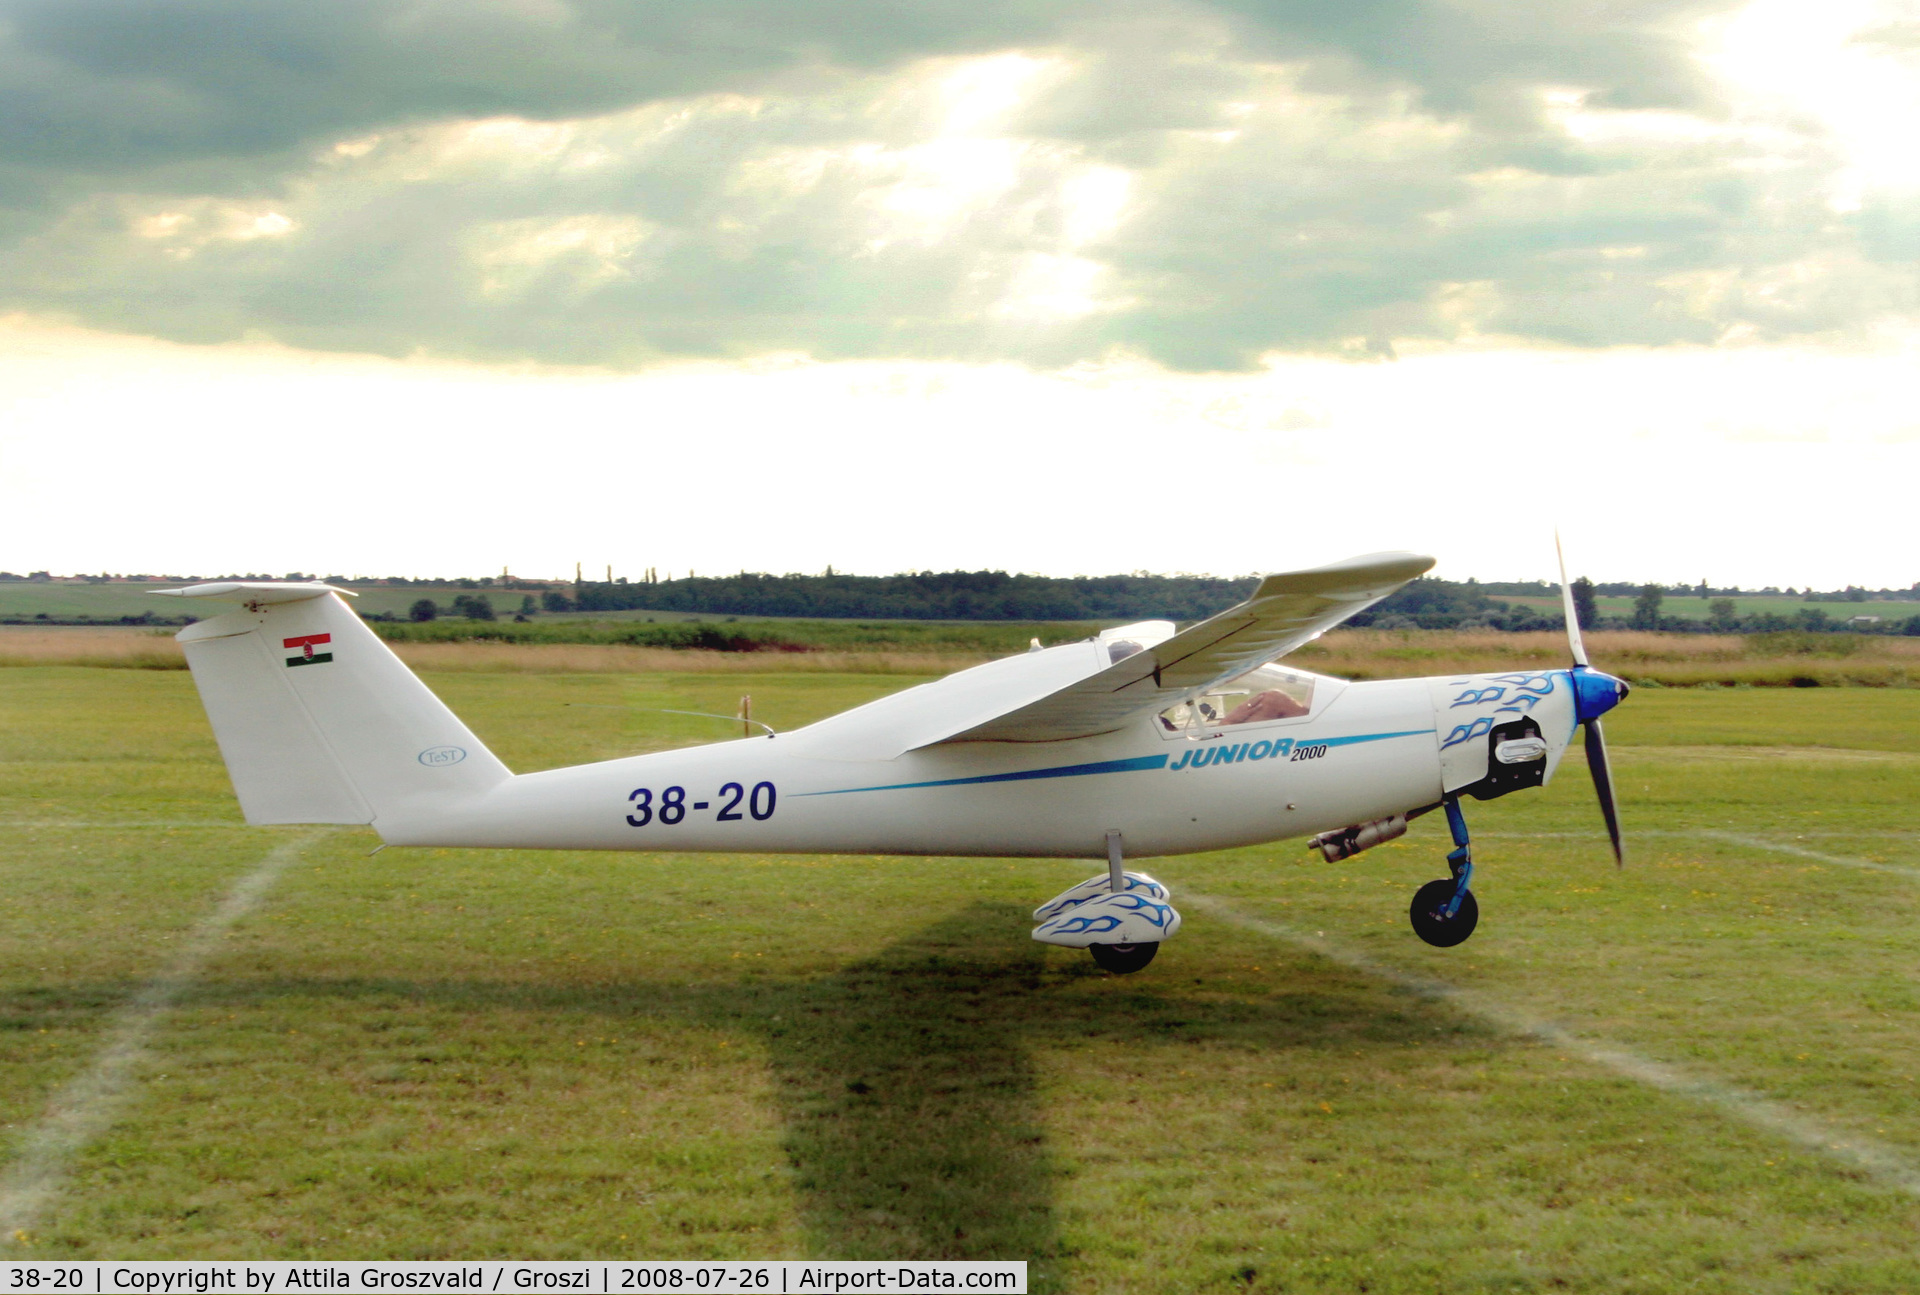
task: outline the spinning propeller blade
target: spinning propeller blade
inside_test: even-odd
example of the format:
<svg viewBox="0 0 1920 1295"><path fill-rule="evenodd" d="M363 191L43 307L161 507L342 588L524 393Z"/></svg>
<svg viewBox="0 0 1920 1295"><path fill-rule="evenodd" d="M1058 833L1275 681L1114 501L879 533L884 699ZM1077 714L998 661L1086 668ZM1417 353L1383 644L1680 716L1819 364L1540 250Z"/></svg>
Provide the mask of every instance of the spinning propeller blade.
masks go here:
<svg viewBox="0 0 1920 1295"><path fill-rule="evenodd" d="M1606 825L1618 868L1624 865L1622 841L1608 760L1600 723L1597 718L1585 722L1585 750L1596 793Z"/></svg>
<svg viewBox="0 0 1920 1295"><path fill-rule="evenodd" d="M1585 726L1584 743L1589 769L1618 868L1624 866L1622 839L1608 758L1599 717L1627 695L1626 683L1591 669L1587 658L1559 535L1556 529L1555 542L1560 571L1565 619L1573 662L1572 679L1576 702L1576 716Z"/></svg>
<svg viewBox="0 0 1920 1295"><path fill-rule="evenodd" d="M1587 667L1589 662L1585 651L1572 590L1566 575L1566 566L1560 538L1556 529L1555 535L1556 555L1559 562L1565 623L1568 633L1573 661L1577 667Z"/></svg>

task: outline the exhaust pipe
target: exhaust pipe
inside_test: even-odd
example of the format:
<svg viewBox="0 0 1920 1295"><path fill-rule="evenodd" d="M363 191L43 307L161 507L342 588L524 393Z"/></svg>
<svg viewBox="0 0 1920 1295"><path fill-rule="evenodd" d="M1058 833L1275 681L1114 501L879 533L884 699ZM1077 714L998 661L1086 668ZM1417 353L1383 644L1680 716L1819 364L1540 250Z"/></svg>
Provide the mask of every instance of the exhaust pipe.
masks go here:
<svg viewBox="0 0 1920 1295"><path fill-rule="evenodd" d="M1336 862L1350 857L1379 844L1401 837L1408 831L1408 820L1406 814L1397 814L1389 817L1351 826L1317 835L1308 841L1308 848L1318 848L1327 862Z"/></svg>

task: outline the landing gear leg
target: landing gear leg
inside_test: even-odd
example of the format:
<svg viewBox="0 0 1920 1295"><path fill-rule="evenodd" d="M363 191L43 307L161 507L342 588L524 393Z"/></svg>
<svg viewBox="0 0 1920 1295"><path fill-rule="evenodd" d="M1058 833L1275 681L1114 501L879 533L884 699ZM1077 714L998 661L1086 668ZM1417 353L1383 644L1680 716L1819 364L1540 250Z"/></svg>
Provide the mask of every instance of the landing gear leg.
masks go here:
<svg viewBox="0 0 1920 1295"><path fill-rule="evenodd" d="M1088 953L1102 969L1114 974L1129 974L1147 966L1157 954L1158 942L1139 942L1135 943L1093 944L1088 946ZM1110 829L1105 836L1108 854L1110 894L1121 895L1126 889L1122 832Z"/></svg>
<svg viewBox="0 0 1920 1295"><path fill-rule="evenodd" d="M1465 941L1474 931L1478 917L1477 903L1469 887L1473 871L1470 842L1466 824L1456 799L1450 797L1443 802L1455 847L1447 856L1451 878L1429 882L1417 891L1410 907L1410 920L1416 934L1424 941L1437 947L1452 947Z"/></svg>

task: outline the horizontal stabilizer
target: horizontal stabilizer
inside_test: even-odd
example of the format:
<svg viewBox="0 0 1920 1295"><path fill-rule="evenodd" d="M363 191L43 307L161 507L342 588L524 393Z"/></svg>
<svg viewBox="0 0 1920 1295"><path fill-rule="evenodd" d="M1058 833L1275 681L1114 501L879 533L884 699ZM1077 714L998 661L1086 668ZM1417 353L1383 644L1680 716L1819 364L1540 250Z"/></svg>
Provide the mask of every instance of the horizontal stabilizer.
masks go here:
<svg viewBox="0 0 1920 1295"><path fill-rule="evenodd" d="M180 588L146 591L157 595L196 598L210 598L244 603L251 607L301 601L332 593L358 598L354 591L318 582L271 582L218 581L197 584Z"/></svg>

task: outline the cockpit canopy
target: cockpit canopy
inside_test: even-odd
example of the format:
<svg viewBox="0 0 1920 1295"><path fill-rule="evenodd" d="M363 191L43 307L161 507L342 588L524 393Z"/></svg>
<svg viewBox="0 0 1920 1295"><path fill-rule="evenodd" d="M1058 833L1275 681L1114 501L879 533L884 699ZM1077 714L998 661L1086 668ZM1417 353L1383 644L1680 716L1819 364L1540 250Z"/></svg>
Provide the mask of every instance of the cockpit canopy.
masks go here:
<svg viewBox="0 0 1920 1295"><path fill-rule="evenodd" d="M1224 727L1302 718L1312 713L1317 691L1324 701L1326 694L1340 686L1340 681L1268 663L1213 688L1193 699L1160 712L1157 719L1165 733L1192 734Z"/></svg>

